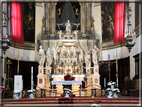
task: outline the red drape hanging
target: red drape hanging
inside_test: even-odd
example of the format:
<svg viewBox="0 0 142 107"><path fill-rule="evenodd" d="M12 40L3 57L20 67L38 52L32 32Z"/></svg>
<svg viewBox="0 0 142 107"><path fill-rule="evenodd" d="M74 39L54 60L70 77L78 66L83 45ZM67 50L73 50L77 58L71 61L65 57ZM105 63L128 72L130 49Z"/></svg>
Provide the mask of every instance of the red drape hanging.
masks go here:
<svg viewBox="0 0 142 107"><path fill-rule="evenodd" d="M16 43L24 44L23 31L23 20L22 7L22 3L11 3L11 40Z"/></svg>
<svg viewBox="0 0 142 107"><path fill-rule="evenodd" d="M125 32L125 3L114 3L114 44L121 42L125 40L124 38Z"/></svg>

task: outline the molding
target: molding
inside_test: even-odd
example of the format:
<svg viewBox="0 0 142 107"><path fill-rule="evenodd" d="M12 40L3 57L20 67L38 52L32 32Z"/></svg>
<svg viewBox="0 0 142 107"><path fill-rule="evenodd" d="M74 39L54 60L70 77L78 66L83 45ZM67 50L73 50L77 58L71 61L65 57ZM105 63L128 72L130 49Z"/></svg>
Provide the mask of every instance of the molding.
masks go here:
<svg viewBox="0 0 142 107"><path fill-rule="evenodd" d="M141 33L139 33L139 29L140 27L138 25L134 30L136 34L136 38L137 37L141 36L138 34L142 34L142 23L141 25Z"/></svg>
<svg viewBox="0 0 142 107"><path fill-rule="evenodd" d="M118 48L124 46L125 46L126 40L125 41L115 44L114 45L113 41L108 42L106 43L102 43L102 50L106 50Z"/></svg>
<svg viewBox="0 0 142 107"><path fill-rule="evenodd" d="M42 3L35 3L35 6L39 6L42 7Z"/></svg>
<svg viewBox="0 0 142 107"><path fill-rule="evenodd" d="M25 42L24 40L24 44L15 43L10 40L10 46L15 48L27 50L35 50L35 44L31 42Z"/></svg>

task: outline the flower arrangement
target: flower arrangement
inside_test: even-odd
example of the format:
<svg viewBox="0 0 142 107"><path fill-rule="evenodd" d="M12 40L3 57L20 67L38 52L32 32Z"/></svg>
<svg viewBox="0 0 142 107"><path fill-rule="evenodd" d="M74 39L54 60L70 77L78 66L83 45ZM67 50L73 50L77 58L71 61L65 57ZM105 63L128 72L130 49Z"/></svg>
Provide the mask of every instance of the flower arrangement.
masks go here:
<svg viewBox="0 0 142 107"><path fill-rule="evenodd" d="M34 98L34 95L36 91L35 89L31 90L27 90L27 94L30 98Z"/></svg>
<svg viewBox="0 0 142 107"><path fill-rule="evenodd" d="M18 90L14 90L13 93L14 94L13 97L15 99L19 99L20 95L20 91Z"/></svg>
<svg viewBox="0 0 142 107"><path fill-rule="evenodd" d="M65 97L69 97L69 96L71 92L71 90L67 88L62 89L64 90L64 93Z"/></svg>
<svg viewBox="0 0 142 107"><path fill-rule="evenodd" d="M115 92L120 92L116 85L116 82L111 82L113 81L109 82L108 81L107 86L108 87L105 91L106 95L107 93L108 98L117 98L118 96L117 97L118 93Z"/></svg>
<svg viewBox="0 0 142 107"><path fill-rule="evenodd" d="M66 91L72 92L71 91L71 90L67 88L62 89L64 90L64 93L66 93Z"/></svg>

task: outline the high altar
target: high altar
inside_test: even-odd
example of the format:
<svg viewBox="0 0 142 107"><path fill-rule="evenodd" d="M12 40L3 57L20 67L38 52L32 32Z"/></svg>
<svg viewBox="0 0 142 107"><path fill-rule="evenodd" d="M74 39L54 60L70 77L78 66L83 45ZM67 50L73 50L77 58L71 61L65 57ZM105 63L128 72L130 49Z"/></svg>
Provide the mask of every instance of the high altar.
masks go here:
<svg viewBox="0 0 142 107"><path fill-rule="evenodd" d="M54 81L65 81L65 76L69 75L73 78L74 76L74 81L80 81L85 83L85 85L82 90L82 94L83 96L87 95L90 96L91 94L91 89L93 88L100 89L100 79L98 62L99 56L99 52L100 46L97 44L99 44L99 40L95 37L94 27L93 23L95 22L91 16L91 9L90 11L91 4L87 3L86 4L77 2L75 3L62 3L58 2L56 3L42 3L43 11L42 25L41 34L41 38L39 39L38 48L39 48L37 53L39 56L39 62L37 80L37 91L41 88L46 90L51 91L51 82ZM71 92L76 91L75 96L79 96L80 94L80 85L72 85L71 90L73 91ZM56 85L56 89L53 89L59 93L63 93L63 90L64 86L62 85ZM57 94L58 97L61 94ZM75 9L76 11L73 10ZM87 18L86 16L87 13Z"/></svg>
<svg viewBox="0 0 142 107"><path fill-rule="evenodd" d="M98 63L97 52L100 50L95 46L91 51L86 47L85 47L79 43L77 32L79 32L77 30L71 31L71 25L69 20L65 23L66 29L66 33L62 34L62 30L59 31L59 37L60 37L58 41L59 44L57 44L54 46L48 47L48 48L45 55L45 49L42 49L42 46L40 46L39 53L40 59L38 69L37 81L38 81L37 89L42 88L47 89L47 90L51 89L51 83L49 82L56 81L65 81L64 76L69 75L75 78L74 81L85 81L85 87L88 86L86 89L88 94L89 93L90 93L91 88L95 88L99 89L100 87L100 82L99 78L100 76L98 72ZM78 90L80 90L79 85L72 85L72 90L74 91L78 91L78 93L76 93L76 95L80 95ZM61 85L56 85L57 89L57 93L63 93L63 86ZM93 62L94 67L91 67L91 62ZM92 59L91 61L91 57L92 55Z"/></svg>

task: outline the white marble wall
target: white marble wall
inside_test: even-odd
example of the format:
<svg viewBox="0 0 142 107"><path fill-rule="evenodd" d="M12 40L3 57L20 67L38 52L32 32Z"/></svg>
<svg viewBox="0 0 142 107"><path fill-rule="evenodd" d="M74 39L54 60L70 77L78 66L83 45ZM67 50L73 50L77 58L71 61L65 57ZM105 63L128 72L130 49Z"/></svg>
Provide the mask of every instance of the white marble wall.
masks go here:
<svg viewBox="0 0 142 107"><path fill-rule="evenodd" d="M26 61L35 61L35 51L33 50L29 50L19 49L12 47L11 47L7 50L6 55L8 58L17 60L18 58L18 50L19 52L19 60Z"/></svg>
<svg viewBox="0 0 142 107"><path fill-rule="evenodd" d="M99 57L100 61L102 57L102 50L101 52L102 48L101 46L102 42L102 35L101 37L102 33L102 25L101 21L102 23L101 16L101 7L100 3L92 3L92 16L95 21L94 24L95 38L96 39L100 40L99 41L99 47L98 47L100 50L100 56L99 54L100 58Z"/></svg>
<svg viewBox="0 0 142 107"><path fill-rule="evenodd" d="M36 11L35 16L35 51L34 55L35 53L34 57L35 55L35 61L38 61L39 59L38 51L37 48L38 50L38 45L37 40L40 40L41 39L41 35L42 21L42 12L43 14L42 4L40 3L36 3L35 8L35 13Z"/></svg>

